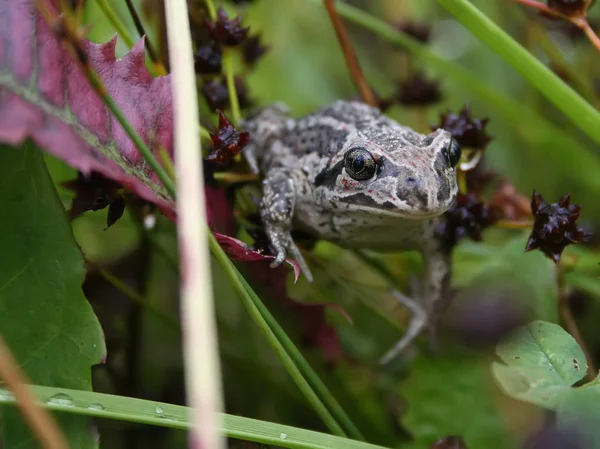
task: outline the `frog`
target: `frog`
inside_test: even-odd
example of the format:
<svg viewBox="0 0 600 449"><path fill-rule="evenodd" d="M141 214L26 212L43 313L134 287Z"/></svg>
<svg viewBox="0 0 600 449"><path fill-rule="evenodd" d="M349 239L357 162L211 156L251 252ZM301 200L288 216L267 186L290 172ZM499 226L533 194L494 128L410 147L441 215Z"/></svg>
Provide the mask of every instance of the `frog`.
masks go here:
<svg viewBox="0 0 600 449"><path fill-rule="evenodd" d="M289 255L296 260L308 282L313 282L312 273L292 236L292 231L300 231L317 239L327 240L345 248L378 252L390 252L416 250L421 252L424 266L420 282L411 297L394 289L394 295L412 314L404 336L379 360L385 365L408 347L431 323L432 318L449 294L450 255L442 238L435 233L443 215L454 203L458 194L457 171L462 149L450 132L439 128L428 134L422 134L391 119L377 108L358 101L339 100L312 113L299 118L293 118L285 104L277 103L254 111L241 123L251 136L244 154L251 171L263 175L262 196L259 205L260 217L275 257L271 267L279 266Z"/></svg>

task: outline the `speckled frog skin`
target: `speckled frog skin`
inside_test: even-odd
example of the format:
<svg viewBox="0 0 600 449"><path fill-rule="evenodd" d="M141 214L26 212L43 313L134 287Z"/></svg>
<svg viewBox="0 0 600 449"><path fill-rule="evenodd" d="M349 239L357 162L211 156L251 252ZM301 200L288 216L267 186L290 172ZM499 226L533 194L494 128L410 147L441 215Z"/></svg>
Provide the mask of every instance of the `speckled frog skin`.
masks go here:
<svg viewBox="0 0 600 449"><path fill-rule="evenodd" d="M434 234L436 219L452 205L457 195L456 166L460 157L460 149L449 132L438 130L428 135L422 135L389 119L378 110L358 102L337 101L315 113L298 119L290 118L285 107L279 104L260 110L246 120L244 126L250 131L251 139L245 154L252 170L263 174L263 196L260 206L260 213L265 229L276 254L275 266L283 262L288 252L298 261L305 276L312 281L311 272L291 237L291 229L298 229L344 247L386 251L417 249L423 253L425 264L422 284L416 301L400 295L399 300L413 312L413 319L405 336L386 357L390 358L405 347L424 327L434 307L445 294L449 276L448 256Z"/></svg>

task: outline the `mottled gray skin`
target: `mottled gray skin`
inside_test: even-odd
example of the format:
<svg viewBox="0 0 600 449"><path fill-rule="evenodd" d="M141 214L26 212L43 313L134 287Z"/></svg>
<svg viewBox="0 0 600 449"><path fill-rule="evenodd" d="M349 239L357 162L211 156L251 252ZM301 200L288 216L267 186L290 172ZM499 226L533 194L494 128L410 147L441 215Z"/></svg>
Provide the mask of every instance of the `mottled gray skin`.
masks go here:
<svg viewBox="0 0 600 449"><path fill-rule="evenodd" d="M448 255L434 234L437 218L453 204L457 194L456 171L448 162L446 151L451 143L452 135L441 129L426 136L398 124L376 109L361 103L338 101L316 113L297 119L290 118L284 106L278 104L257 112L243 124L252 137L245 153L252 170L264 174L263 191L260 212L266 232L276 253L275 266L283 262L288 251L299 263L306 277L312 281L312 276L290 233L292 229L302 230L319 238L334 242L344 247L386 251L417 249L423 253L425 265L423 280L417 296L418 302L399 294L398 299L413 312L413 319L403 339L384 357L384 361L390 360L420 333L436 306L447 293L449 274ZM344 161L347 151L358 147L366 149L376 163L376 172L370 179L356 180L348 174Z"/></svg>

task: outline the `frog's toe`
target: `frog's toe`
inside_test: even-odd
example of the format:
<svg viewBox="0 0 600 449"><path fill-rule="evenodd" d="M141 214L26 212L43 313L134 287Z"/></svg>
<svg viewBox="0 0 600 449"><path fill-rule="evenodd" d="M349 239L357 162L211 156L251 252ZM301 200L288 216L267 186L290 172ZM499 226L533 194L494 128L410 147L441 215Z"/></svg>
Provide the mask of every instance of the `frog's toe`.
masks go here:
<svg viewBox="0 0 600 449"><path fill-rule="evenodd" d="M292 255L292 256L296 261L302 273L305 277L309 283L312 283L314 279L312 274L302 254L299 249L296 245L293 240L291 240L288 248Z"/></svg>
<svg viewBox="0 0 600 449"><path fill-rule="evenodd" d="M272 261L270 265L271 268L275 268L279 266L283 263L286 258L286 253L283 251L281 251L277 253L275 260Z"/></svg>
<svg viewBox="0 0 600 449"><path fill-rule="evenodd" d="M399 302L411 311L412 316L407 329L403 336L380 360L380 365L385 365L395 358L410 345L413 343L425 327L428 319L427 313L419 302L414 299L407 297L398 291L394 290L392 293Z"/></svg>

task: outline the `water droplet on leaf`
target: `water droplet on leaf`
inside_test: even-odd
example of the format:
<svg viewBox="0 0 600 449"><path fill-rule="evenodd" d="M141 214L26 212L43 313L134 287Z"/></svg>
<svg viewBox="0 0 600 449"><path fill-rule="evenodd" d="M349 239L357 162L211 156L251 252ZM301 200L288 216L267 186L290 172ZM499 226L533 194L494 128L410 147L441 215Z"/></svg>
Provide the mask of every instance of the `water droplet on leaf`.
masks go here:
<svg viewBox="0 0 600 449"><path fill-rule="evenodd" d="M50 397L46 402L49 405L55 405L69 407L74 407L75 405L69 396L63 393L59 393Z"/></svg>
<svg viewBox="0 0 600 449"><path fill-rule="evenodd" d="M0 389L0 400L5 401L13 401L14 399L14 395L8 390L4 389Z"/></svg>

